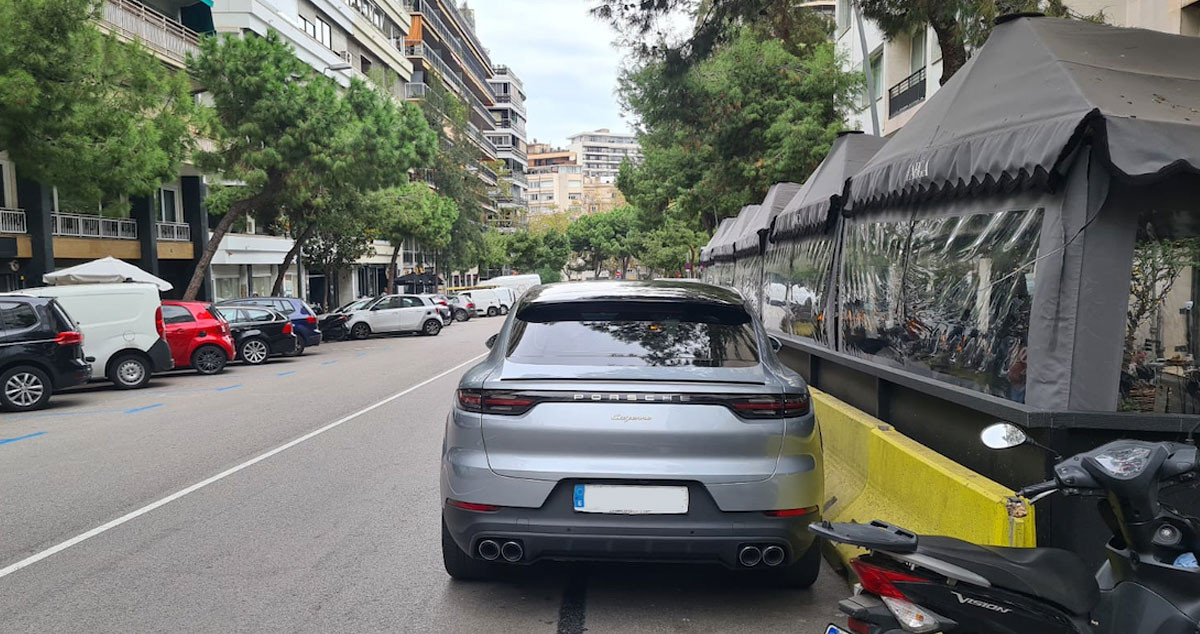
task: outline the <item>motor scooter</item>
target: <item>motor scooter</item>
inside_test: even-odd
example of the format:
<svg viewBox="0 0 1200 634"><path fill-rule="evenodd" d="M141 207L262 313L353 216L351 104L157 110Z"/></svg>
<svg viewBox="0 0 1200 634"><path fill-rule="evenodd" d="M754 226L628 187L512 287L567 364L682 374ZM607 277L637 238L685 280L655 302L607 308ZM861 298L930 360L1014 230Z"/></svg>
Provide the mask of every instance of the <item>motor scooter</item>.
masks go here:
<svg viewBox="0 0 1200 634"><path fill-rule="evenodd" d="M978 545L949 537L919 535L878 520L867 524L816 523L809 529L826 540L866 548L870 552L850 562L859 580L855 596L839 602L839 609L848 616L848 631L831 624L826 634L893 634L938 632L964 634L1200 634L1200 573L1195 556L1200 550L1200 520L1185 515L1159 501L1160 489L1200 483L1200 456L1190 434L1188 443L1118 440L1058 462L1052 480L1023 488L1009 504L1033 503L1055 493L1098 498L1101 517L1112 532L1104 564L1095 572L1074 552L1056 548L1010 548ZM1019 427L1004 423L985 428L981 440L991 449L1005 449L1032 442Z"/></svg>
<svg viewBox="0 0 1200 634"><path fill-rule="evenodd" d="M334 312L321 315L319 325L324 340L328 342L345 340L350 335L346 327L349 316L344 313Z"/></svg>

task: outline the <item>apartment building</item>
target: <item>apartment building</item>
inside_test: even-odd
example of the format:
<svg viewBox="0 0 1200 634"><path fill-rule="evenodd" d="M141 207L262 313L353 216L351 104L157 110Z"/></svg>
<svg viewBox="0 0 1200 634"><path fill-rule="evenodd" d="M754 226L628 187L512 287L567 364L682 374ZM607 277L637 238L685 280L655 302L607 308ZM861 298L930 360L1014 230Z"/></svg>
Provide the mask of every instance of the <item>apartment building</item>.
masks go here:
<svg viewBox="0 0 1200 634"><path fill-rule="evenodd" d="M586 166L580 164L577 154L572 150L535 142L530 146L529 161L529 209L531 214L543 214L564 211L573 216L588 213L601 213L625 204L625 199L616 187L614 181L595 176L586 176Z"/></svg>
<svg viewBox="0 0 1200 634"><path fill-rule="evenodd" d="M604 183L615 183L620 166L626 159L638 164L642 159L640 147L635 136L628 134L615 134L606 128L577 134L569 137L569 148L577 157L585 176L599 179Z"/></svg>
<svg viewBox="0 0 1200 634"><path fill-rule="evenodd" d="M868 89L861 97L858 110L850 116L849 127L884 136L890 135L905 125L928 98L939 89L943 58L934 31L928 27L888 41L875 23L861 17L853 0L837 0L835 40L847 68L866 73L869 79ZM1067 0L1066 5L1080 14L1091 15L1103 10L1108 23L1118 26L1142 28L1193 36L1200 35L1200 0Z"/></svg>
<svg viewBox="0 0 1200 634"><path fill-rule="evenodd" d="M489 83L494 95L495 105L489 109L495 125L494 132L487 134L487 138L497 149L499 160L503 161L508 174L509 188L502 188L494 193L497 205L497 212L486 219L490 227L503 231L511 231L522 224L528 211L528 194L529 184L526 173L529 167L528 154L526 95L523 84L512 68L499 64L493 68L494 74Z"/></svg>

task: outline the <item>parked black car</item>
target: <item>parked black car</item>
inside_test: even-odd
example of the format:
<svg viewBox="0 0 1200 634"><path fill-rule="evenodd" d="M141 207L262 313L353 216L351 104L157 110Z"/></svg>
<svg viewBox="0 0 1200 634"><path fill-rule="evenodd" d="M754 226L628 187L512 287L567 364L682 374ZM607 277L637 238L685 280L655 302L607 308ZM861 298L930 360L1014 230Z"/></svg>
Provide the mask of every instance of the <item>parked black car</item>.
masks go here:
<svg viewBox="0 0 1200 634"><path fill-rule="evenodd" d="M302 355L307 347L316 347L322 342L322 332L320 328L316 311L301 299L282 297L251 297L224 301L219 305L256 306L274 310L288 317L292 322L297 343L295 349L288 353L297 356Z"/></svg>
<svg viewBox="0 0 1200 634"><path fill-rule="evenodd" d="M91 375L91 366L85 359L82 347L83 338L73 321L54 299L23 296L0 296L0 407L9 411L27 411L41 408L47 404L53 392L87 382Z"/></svg>
<svg viewBox="0 0 1200 634"><path fill-rule="evenodd" d="M256 365L264 363L272 356L282 356L293 354L297 346L297 341L292 321L286 316L274 310L252 306L217 306L217 310L229 324L238 358L247 364Z"/></svg>

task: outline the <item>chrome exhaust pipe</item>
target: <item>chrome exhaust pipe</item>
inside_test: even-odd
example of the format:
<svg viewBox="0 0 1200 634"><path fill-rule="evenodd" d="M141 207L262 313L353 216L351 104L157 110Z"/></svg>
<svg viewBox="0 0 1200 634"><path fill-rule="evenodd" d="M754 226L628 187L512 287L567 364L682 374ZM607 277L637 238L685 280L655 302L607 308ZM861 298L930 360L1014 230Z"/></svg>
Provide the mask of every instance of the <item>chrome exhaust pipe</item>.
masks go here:
<svg viewBox="0 0 1200 634"><path fill-rule="evenodd" d="M769 566L777 566L783 563L786 555L784 550L780 546L774 545L770 545L763 549L762 554L762 559L765 564Z"/></svg>
<svg viewBox="0 0 1200 634"><path fill-rule="evenodd" d="M762 560L762 553L758 547L752 546L745 546L740 551L738 555L738 559L741 564L746 567L753 567L759 564Z"/></svg>
<svg viewBox="0 0 1200 634"><path fill-rule="evenodd" d="M514 541L507 541L501 547L501 553L503 557L507 562L514 563L522 559L523 555L523 549L521 545Z"/></svg>
<svg viewBox="0 0 1200 634"><path fill-rule="evenodd" d="M495 541L488 539L480 542L477 548L479 556L485 560L490 561L495 561L501 554L501 548Z"/></svg>

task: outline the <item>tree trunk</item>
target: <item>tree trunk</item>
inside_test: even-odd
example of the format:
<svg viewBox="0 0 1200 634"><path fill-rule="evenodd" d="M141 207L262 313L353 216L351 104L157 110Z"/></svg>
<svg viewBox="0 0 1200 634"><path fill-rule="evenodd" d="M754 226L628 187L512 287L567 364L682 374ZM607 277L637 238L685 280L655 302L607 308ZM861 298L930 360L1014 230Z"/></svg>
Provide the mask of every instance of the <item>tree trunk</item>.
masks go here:
<svg viewBox="0 0 1200 634"><path fill-rule="evenodd" d="M280 185L277 179L272 179L263 190L251 197L233 204L219 222L203 251L183 296L183 301L194 301L197 297L213 258L223 238L230 230L235 222L262 203L274 196Z"/></svg>
<svg viewBox="0 0 1200 634"><path fill-rule="evenodd" d="M394 247L387 273L388 284L387 289L387 294L395 294L396 269L397 261L402 248L403 247Z"/></svg>
<svg viewBox="0 0 1200 634"><path fill-rule="evenodd" d="M303 244L314 234L318 224L314 222L309 225L295 240L293 246L285 256L285 258L278 271L271 295L277 297L281 296L284 280L287 273L302 249Z"/></svg>
<svg viewBox="0 0 1200 634"><path fill-rule="evenodd" d="M930 25L936 33L943 60L943 73L939 80L939 85L945 85L949 80L967 61L967 54L962 32L955 20L944 16L931 16Z"/></svg>

